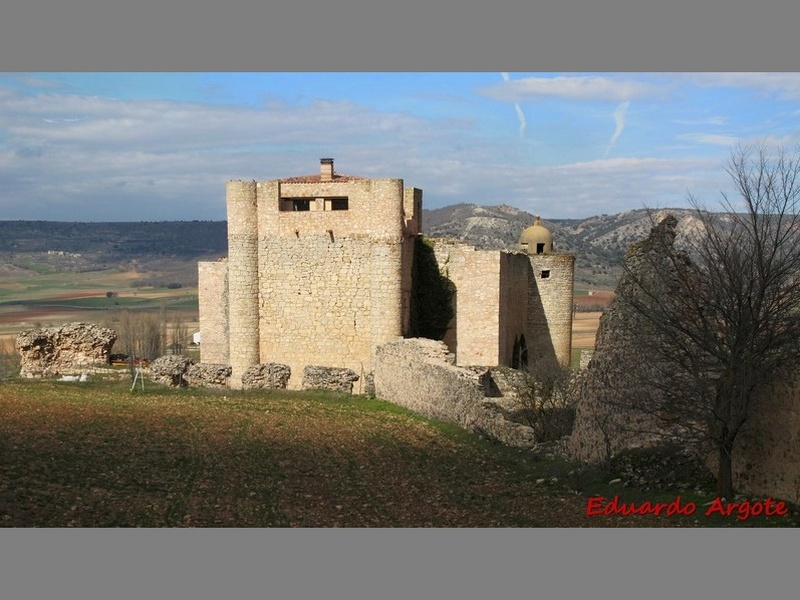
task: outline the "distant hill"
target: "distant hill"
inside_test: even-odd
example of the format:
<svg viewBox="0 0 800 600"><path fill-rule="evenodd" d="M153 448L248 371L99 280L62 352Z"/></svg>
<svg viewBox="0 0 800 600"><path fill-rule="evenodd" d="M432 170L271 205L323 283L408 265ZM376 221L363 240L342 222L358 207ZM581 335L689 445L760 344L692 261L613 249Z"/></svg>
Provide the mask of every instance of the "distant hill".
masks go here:
<svg viewBox="0 0 800 600"><path fill-rule="evenodd" d="M554 251L573 253L576 258L576 286L583 287L614 288L621 273L622 262L630 245L646 237L652 225L651 216L648 210L640 209L609 215L605 214L582 219L542 219L542 224L554 234ZM458 238L481 249L513 249L523 229L534 223L535 215L507 205L485 206L470 204L459 204L432 210L423 210L423 230L426 236ZM679 218L679 235L686 234L696 227L695 219L688 209L667 209L658 211L652 216L659 221L668 211Z"/></svg>
<svg viewBox="0 0 800 600"><path fill-rule="evenodd" d="M197 260L214 260L227 253L227 223L220 221L144 222L118 223L74 223L39 221L0 221L0 273L27 269L38 272L49 269L74 272L113 269L160 273L159 277L187 285L197 282ZM613 289L621 272L622 261L629 246L647 236L651 226L648 210L640 209L616 214L595 216L583 219L542 219L542 223L552 231L556 251L573 253L576 257L576 287ZM457 238L482 249L513 249L522 230L533 223L535 215L507 205L489 206L458 204L432 210L423 210L423 231L426 236ZM697 225L687 209L670 209L679 219L679 233L692 231Z"/></svg>
<svg viewBox="0 0 800 600"><path fill-rule="evenodd" d="M5 268L26 269L38 272L50 270L76 272L115 269L145 272L154 271L161 273L163 277L185 284L197 283L196 262L200 260L213 260L227 252L227 223L217 221L100 223L92 222L8 221L0 221L0 263L4 263Z"/></svg>

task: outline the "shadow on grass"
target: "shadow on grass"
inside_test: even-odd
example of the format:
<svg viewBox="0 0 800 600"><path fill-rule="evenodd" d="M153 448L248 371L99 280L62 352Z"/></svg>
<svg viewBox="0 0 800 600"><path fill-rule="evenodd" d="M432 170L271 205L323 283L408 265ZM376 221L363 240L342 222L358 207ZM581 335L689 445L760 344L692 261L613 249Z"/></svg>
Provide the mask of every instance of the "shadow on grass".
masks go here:
<svg viewBox="0 0 800 600"><path fill-rule="evenodd" d="M131 393L126 382L77 384L41 381L7 383L0 386L0 523L7 527L543 527L707 525L686 520L667 523L656 517L586 517L587 496L614 492L654 500L656 496L608 484L611 475L538 453L490 443L449 424L433 422L384 401L322 392L250 392L175 390L154 385Z"/></svg>

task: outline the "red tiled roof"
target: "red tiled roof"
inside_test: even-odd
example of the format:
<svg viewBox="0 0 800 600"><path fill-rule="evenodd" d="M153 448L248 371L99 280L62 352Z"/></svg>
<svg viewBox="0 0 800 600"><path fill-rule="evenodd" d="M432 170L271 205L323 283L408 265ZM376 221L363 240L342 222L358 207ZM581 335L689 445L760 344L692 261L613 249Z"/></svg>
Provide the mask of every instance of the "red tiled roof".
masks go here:
<svg viewBox="0 0 800 600"><path fill-rule="evenodd" d="M284 178L277 180L282 183L317 183L322 182L321 175L319 174L312 175L307 175ZM345 182L366 179L363 177L348 175L342 175L334 173L332 180L326 180L332 182Z"/></svg>

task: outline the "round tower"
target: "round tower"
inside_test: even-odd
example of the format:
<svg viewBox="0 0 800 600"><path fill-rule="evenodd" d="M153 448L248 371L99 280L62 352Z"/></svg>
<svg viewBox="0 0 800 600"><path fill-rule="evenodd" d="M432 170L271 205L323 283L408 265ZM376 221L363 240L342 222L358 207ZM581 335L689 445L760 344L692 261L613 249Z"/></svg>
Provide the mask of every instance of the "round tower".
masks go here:
<svg viewBox="0 0 800 600"><path fill-rule="evenodd" d="M258 261L257 187L255 181L229 181L227 186L228 259L229 341L229 358L232 370L230 384L233 389L240 389L242 385L241 377L247 369L259 363Z"/></svg>
<svg viewBox="0 0 800 600"><path fill-rule="evenodd" d="M530 263L527 329L527 342L530 361L549 361L554 360L564 367L570 366L572 335L574 271L574 256L566 253L553 253L553 237L549 230L541 224L541 219L537 216L535 222L521 233L518 246L519 251L528 255Z"/></svg>

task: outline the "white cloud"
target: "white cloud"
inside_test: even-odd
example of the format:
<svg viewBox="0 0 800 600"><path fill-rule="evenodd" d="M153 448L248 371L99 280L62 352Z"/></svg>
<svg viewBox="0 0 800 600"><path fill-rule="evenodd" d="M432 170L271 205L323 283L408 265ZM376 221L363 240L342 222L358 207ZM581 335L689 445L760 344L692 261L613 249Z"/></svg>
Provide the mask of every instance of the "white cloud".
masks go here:
<svg viewBox="0 0 800 600"><path fill-rule="evenodd" d="M611 150L615 145L625 126L625 118L627 110L630 105L630 101L625 101L618 106L613 115L615 123L615 130L610 139L603 157L607 157Z"/></svg>
<svg viewBox="0 0 800 600"><path fill-rule="evenodd" d="M496 100L510 102L520 102L549 97L581 101L594 100L617 102L663 93L666 88L641 81L601 76L558 76L553 78L533 77L512 80L480 90L483 95Z"/></svg>
<svg viewBox="0 0 800 600"><path fill-rule="evenodd" d="M399 164L421 147L424 161L436 162L431 149L439 151L456 140L469 140L470 122L458 119L428 120L402 113L383 113L349 102L318 101L297 108L273 101L264 109L170 101L120 101L97 97L46 94L24 97L11 92L0 96L0 212L4 218L43 218L58 220L152 220L190 218L224 218L224 181L240 177L264 179L317 172L317 157L334 156L340 172L387 178L405 172Z"/></svg>
<svg viewBox="0 0 800 600"><path fill-rule="evenodd" d="M515 101L514 106L520 125L519 133L521 138L525 138L525 131L527 123L526 117L519 104ZM502 72L501 75L507 83L510 79L510 75L506 72Z"/></svg>
<svg viewBox="0 0 800 600"><path fill-rule="evenodd" d="M681 140L696 143L723 146L734 146L740 139L732 135L700 133L686 133L684 134L678 134L676 137Z"/></svg>
<svg viewBox="0 0 800 600"><path fill-rule="evenodd" d="M774 94L784 99L795 100L800 99L800 73L777 73L769 72L763 73L727 72L723 73L695 73L682 75L688 80L701 87L722 87L754 89L765 93Z"/></svg>
<svg viewBox="0 0 800 600"><path fill-rule="evenodd" d="M703 125L714 126L725 126L729 119L725 116L713 116L713 117L693 119L672 119L671 122L678 125L693 126L699 126Z"/></svg>
<svg viewBox="0 0 800 600"><path fill-rule="evenodd" d="M627 157L598 160L535 168L528 176L528 185L518 180L519 190L525 199L515 204L522 209L551 218L575 218L602 213L614 213L644 207L675 207L686 206L687 192L691 191L698 198L713 200L728 182L720 160L699 158L662 159L658 158L631 158Z"/></svg>

